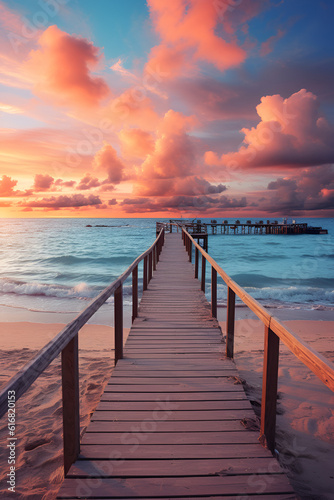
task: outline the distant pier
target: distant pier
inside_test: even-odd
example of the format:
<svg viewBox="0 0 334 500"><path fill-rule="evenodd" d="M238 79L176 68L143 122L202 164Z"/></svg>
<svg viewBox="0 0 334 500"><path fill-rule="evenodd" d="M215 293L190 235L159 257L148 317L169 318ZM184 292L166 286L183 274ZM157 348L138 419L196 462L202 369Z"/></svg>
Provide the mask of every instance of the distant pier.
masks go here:
<svg viewBox="0 0 334 500"><path fill-rule="evenodd" d="M170 224L177 223L184 227L194 238L198 240L202 237L205 243L205 235L214 234L231 235L262 235L266 234L275 235L317 234L328 234L328 230L321 227L316 227L310 226L306 223L299 223L284 218L282 224L277 221L271 222L268 219L265 223L263 220L256 222L249 220L243 223L238 220L232 222L225 220L219 223L212 219L210 223L199 220L190 221L180 220L169 220ZM157 231L160 227L161 223L157 223Z"/></svg>

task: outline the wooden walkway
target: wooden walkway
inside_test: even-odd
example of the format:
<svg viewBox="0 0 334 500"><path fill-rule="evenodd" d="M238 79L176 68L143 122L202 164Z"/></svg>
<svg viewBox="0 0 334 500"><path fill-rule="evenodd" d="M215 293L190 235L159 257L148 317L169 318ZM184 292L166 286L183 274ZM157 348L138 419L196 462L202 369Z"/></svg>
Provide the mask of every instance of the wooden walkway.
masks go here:
<svg viewBox="0 0 334 500"><path fill-rule="evenodd" d="M200 282L193 278L193 271L179 234L168 234L157 268L141 301L138 318L134 322L124 350L124 358L118 361L82 441L80 457L70 469L57 498L66 499L88 498L93 499L208 499L293 499L295 495L286 477L269 451L263 448L258 441L258 432L247 430L242 424L243 419L254 419L254 413L241 385L237 383L238 375L234 362L225 358L221 332L216 320L211 317L209 304L200 289Z"/></svg>

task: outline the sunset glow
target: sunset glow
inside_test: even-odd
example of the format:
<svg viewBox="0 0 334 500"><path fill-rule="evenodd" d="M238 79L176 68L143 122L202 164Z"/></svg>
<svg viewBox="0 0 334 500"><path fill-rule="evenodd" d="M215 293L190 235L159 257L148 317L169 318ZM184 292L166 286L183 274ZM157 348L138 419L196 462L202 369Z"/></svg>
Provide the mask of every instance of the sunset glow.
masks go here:
<svg viewBox="0 0 334 500"><path fill-rule="evenodd" d="M229 0L158 0L114 2L107 0L56 0L48 1L0 0L0 217L113 217L248 216L276 216L283 215L329 217L334 214L334 114L332 32L334 5L331 1Z"/></svg>

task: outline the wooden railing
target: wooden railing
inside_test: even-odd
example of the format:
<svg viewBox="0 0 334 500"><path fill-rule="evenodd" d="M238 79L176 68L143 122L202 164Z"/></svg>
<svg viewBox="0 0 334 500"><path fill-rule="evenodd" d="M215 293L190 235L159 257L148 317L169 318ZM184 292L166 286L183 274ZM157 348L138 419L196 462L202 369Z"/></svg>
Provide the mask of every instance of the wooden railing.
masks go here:
<svg viewBox="0 0 334 500"><path fill-rule="evenodd" d="M192 262L192 250L194 245L195 253L195 278L199 277L199 257L201 253L201 289L205 293L206 261L211 267L211 312L213 317L217 317L217 274L221 277L228 287L227 302L226 337L226 357L233 358L234 351L235 300L236 295L249 307L264 324L265 330L262 392L260 441L273 452L275 448L276 410L279 354L279 341L281 340L297 358L303 362L324 384L334 391L334 364L312 348L298 336L289 330L276 318L268 313L264 307L235 282L227 274L208 253L203 250L183 226L182 231L183 241L189 256L189 261Z"/></svg>
<svg viewBox="0 0 334 500"><path fill-rule="evenodd" d="M0 393L0 418L8 412L8 394L15 390L16 401L27 391L32 384L61 352L62 378L63 428L64 465L65 475L79 454L80 448L80 423L79 390L78 347L78 332L113 293L114 295L114 325L115 347L115 365L123 356L123 282L132 274L132 322L138 315L138 265L143 259L143 289L146 290L157 264L164 241L164 231L162 227L158 236L149 249L142 254L111 284L106 288L90 303L88 307L71 322L10 380L6 386Z"/></svg>

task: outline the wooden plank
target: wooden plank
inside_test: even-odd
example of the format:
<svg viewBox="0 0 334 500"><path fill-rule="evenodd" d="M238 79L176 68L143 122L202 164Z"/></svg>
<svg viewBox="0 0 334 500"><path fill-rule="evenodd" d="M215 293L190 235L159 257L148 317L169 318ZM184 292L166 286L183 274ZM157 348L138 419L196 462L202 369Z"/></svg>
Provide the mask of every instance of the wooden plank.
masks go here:
<svg viewBox="0 0 334 500"><path fill-rule="evenodd" d="M188 384L180 383L176 385L161 385L157 384L147 385L137 385L135 386L131 384L128 385L124 384L108 384L105 388L105 392L120 392L124 393L127 392L150 393L163 392L167 390L170 393L181 393L216 392L221 394L231 392L239 391L244 393L242 386L232 384L227 382L226 384L212 385L205 384L199 385L198 383L190 385Z"/></svg>
<svg viewBox="0 0 334 500"><path fill-rule="evenodd" d="M148 445L165 445L188 444L215 444L219 445L234 444L258 444L258 440L256 434L245 431L225 432L183 432L161 433L156 432L146 433L134 430L129 433L95 433L91 432L85 434L82 441L82 445L111 445L132 444L136 445L144 442Z"/></svg>
<svg viewBox="0 0 334 500"><path fill-rule="evenodd" d="M135 429L138 429L143 432L164 432L168 433L179 432L204 432L208 430L208 421L167 421L169 420L150 422L152 421L138 421L137 423L126 421L96 421L92 420L86 432L131 432ZM221 420L217 421L210 421L209 427L212 432L217 431L217 432L236 431L244 429L241 422L236 420Z"/></svg>
<svg viewBox="0 0 334 500"><path fill-rule="evenodd" d="M122 498L131 496L131 498L151 498L154 496L161 497L190 496L207 495L209 491L211 495L221 495L223 490L225 495L243 495L251 493L256 494L263 489L265 493L290 493L291 489L286 478L284 476L272 474L267 480L263 477L253 478L253 481L249 481L249 476L208 476L192 477L190 482L188 478L177 477L169 478L101 478L99 482L98 494L103 498L108 498L112 493L112 497L117 498ZM77 495L79 489L76 480L68 478L64 480L64 485L57 498L65 498L71 495ZM82 478L80 486L82 490L87 483L87 492L84 498L91 498L95 492L89 479Z"/></svg>
<svg viewBox="0 0 334 500"><path fill-rule="evenodd" d="M241 420L254 417L254 413L252 409L247 409L205 410L198 410L194 412L181 411L168 409L166 410L162 407L157 406L156 411L108 411L96 410L92 417L92 421L100 420L109 421L120 420L127 421L150 420L160 420L167 419L171 421L175 420L192 421L204 420L208 421L220 419L223 420Z"/></svg>
<svg viewBox="0 0 334 500"><path fill-rule="evenodd" d="M211 410L246 409L251 409L249 399L239 400L203 402L204 401L196 402L173 402L166 398L161 398L160 401L168 406L169 403L176 409L184 411L189 411L196 412L204 410ZM97 405L97 410L124 411L153 411L157 409L157 402L132 402L119 402L117 403L113 401L103 400Z"/></svg>
<svg viewBox="0 0 334 500"><path fill-rule="evenodd" d="M143 402L155 401L158 399L167 398L171 401L193 401L191 402L200 401L204 402L219 401L228 401L243 400L248 399L243 391L223 393L219 392L197 392L187 393L183 392L179 393L161 392L146 393L130 392L116 392L104 392L101 397L101 401L111 401L120 402L125 401L132 402L130 401Z"/></svg>
<svg viewBox="0 0 334 500"><path fill-rule="evenodd" d="M253 444L227 444L223 446L214 444L196 445L148 445L144 443L139 446L133 446L133 443L126 445L82 445L81 450L80 457L87 459L108 459L114 456L116 452L124 459L155 459L159 460L164 459L191 459L195 458L199 459L212 458L227 458L231 457L238 458L262 458L271 455L269 451L262 447L259 443Z"/></svg>
<svg viewBox="0 0 334 500"><path fill-rule="evenodd" d="M206 459L198 460L194 459L184 460L148 460L144 461L138 460L119 461L79 460L72 466L67 477L106 477L110 476L123 477L134 477L147 476L149 471L150 477L159 476L157 477L171 476L175 477L182 476L214 475L219 474L231 475L240 474L255 474L262 470L268 470L272 462L271 458L267 457L251 461L247 459L239 458L217 459ZM273 468L273 472L281 475L282 471L278 465Z"/></svg>

